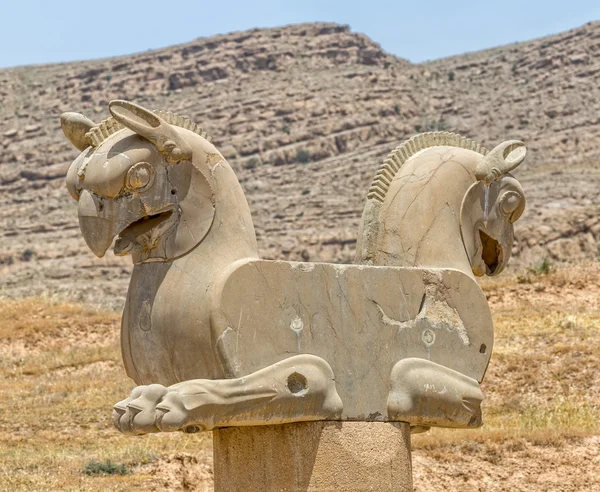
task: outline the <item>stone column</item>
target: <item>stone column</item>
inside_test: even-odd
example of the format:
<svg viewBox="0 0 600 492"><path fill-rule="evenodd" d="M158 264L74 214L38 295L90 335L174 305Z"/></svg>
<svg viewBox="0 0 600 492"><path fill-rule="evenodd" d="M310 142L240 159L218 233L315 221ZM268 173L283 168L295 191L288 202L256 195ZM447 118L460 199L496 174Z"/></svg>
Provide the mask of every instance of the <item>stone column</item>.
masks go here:
<svg viewBox="0 0 600 492"><path fill-rule="evenodd" d="M340 421L320 421L268 426L216 428L213 432L215 492L413 492L409 424L399 423Z"/></svg>

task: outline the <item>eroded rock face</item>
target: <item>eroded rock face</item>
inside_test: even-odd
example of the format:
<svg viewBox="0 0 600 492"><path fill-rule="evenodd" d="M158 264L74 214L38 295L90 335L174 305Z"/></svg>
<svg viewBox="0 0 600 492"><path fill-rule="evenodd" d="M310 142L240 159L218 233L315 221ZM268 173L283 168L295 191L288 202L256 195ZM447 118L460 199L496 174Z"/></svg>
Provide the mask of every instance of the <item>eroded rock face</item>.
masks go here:
<svg viewBox="0 0 600 492"><path fill-rule="evenodd" d="M596 92L600 88L597 49L600 24L594 23L558 36L418 65L388 55L365 36L350 32L346 26L314 24L228 34L156 51L112 59L0 70L0 229L3 235L0 263L2 288L10 295L38 294L45 291L61 292L71 298L94 302L101 298L120 309L131 270L128 260L108 255L101 261L91 259L77 229L77 219L63 190L63 178L73 154L56 123L56 115L80 100L75 108L94 120L101 119L109 99L130 98L149 107L164 107L185 114L215 135L215 142L240 178L252 210L261 257L282 259L349 262L353 257L365 194L376 166L391 148L418 131L446 128L464 133L489 146L506 137L517 136L529 144L529 160L516 174L528 192L529 209L517 226L513 257L526 263L547 257L555 261L597 257L600 231L600 176L597 165L600 143Z"/></svg>

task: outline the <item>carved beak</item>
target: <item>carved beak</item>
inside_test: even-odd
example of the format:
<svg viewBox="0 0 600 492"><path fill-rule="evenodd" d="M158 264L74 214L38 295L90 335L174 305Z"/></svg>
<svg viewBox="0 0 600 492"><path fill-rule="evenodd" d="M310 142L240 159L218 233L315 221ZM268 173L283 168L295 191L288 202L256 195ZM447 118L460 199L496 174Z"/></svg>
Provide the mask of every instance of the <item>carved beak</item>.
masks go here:
<svg viewBox="0 0 600 492"><path fill-rule="evenodd" d="M83 190L80 195L78 211L80 228L85 241L92 252L97 256L101 258L110 246L115 235L115 223L112 221L102 216L102 204L96 202L92 196L87 190Z"/></svg>
<svg viewBox="0 0 600 492"><path fill-rule="evenodd" d="M504 270L505 263L504 260L504 252L501 243L480 228L479 233L482 249L482 259L485 265L487 276L493 276L497 275Z"/></svg>
<svg viewBox="0 0 600 492"><path fill-rule="evenodd" d="M110 198L94 195L87 190L83 190L80 195L79 202L79 222L83 237L91 251L98 257L102 258L117 236L114 251L117 256L121 256L152 247L152 239L146 241L142 238L152 231L160 230L160 227L169 227L172 222L168 222L173 215L173 205L169 204L154 214L147 214L140 200L114 200Z"/></svg>

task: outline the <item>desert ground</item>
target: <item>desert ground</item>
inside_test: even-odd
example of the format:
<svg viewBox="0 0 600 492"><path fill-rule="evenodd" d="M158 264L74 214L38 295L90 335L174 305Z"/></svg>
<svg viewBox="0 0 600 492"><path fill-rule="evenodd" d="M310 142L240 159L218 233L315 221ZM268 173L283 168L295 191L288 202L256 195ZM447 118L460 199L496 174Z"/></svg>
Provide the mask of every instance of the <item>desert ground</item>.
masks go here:
<svg viewBox="0 0 600 492"><path fill-rule="evenodd" d="M600 262L558 268L544 263L481 282L494 314L496 342L484 385L484 426L477 430L436 430L413 436L413 463L415 492L586 491L600 490ZM211 434L163 434L138 437L120 436L110 421L111 406L126 396L134 384L125 376L120 359L118 314L96 306L66 303L49 297L0 300L0 369L3 382L0 391L0 491L83 491L184 490L208 492L212 490Z"/></svg>

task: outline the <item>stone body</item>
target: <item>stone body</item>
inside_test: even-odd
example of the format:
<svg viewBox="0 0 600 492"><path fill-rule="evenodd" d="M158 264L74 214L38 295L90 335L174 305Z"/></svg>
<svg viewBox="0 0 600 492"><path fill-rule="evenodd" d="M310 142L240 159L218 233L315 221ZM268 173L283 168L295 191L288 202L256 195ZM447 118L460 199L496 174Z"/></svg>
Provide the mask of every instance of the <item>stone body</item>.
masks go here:
<svg viewBox="0 0 600 492"><path fill-rule="evenodd" d="M357 265L341 265L258 260L254 230L244 193L230 166L197 125L175 114L146 109L126 101L110 102L111 118L96 125L82 115L67 112L62 119L63 131L81 153L69 169L66 186L79 204L80 228L92 252L102 257L115 238L115 254L131 255L135 265L122 321L123 360L128 374L138 385L127 398L113 407L115 427L126 433L216 430L217 490L243 490L248 448L260 456L291 454L275 465L261 459L249 473L258 490L410 490L409 425L417 432L433 426L467 428L482 425L480 387L493 347L493 325L486 299L473 277L500 273L510 257L514 224L525 208L524 192L510 173L525 157L525 146L519 141L506 141L489 152L467 138L443 132L418 135L394 149L377 172L368 194L357 244ZM373 447L367 461L362 460L359 435L373 432L379 447L392 453L388 459ZM356 481L364 475L366 488L357 488ZM387 476L398 465L398 479ZM231 425L245 429L217 430ZM278 425L304 421L296 427Z"/></svg>
<svg viewBox="0 0 600 492"><path fill-rule="evenodd" d="M483 379L490 357L493 340L492 318L484 295L470 277L457 270L396 268L352 265L314 264L251 260L243 264L238 263L223 282L212 323L216 348L230 377L241 377L295 354L314 354L327 361L335 374L335 385L343 403L342 418L352 420L397 420L387 410L393 366L401 360L417 358L430 366L426 382L434 386L439 368L447 368L469 377L474 387ZM438 405L432 402L439 414L437 423L449 426L466 426L473 414L459 425L446 420L444 411L439 412ZM477 415L473 422L481 422L479 404L472 409Z"/></svg>

